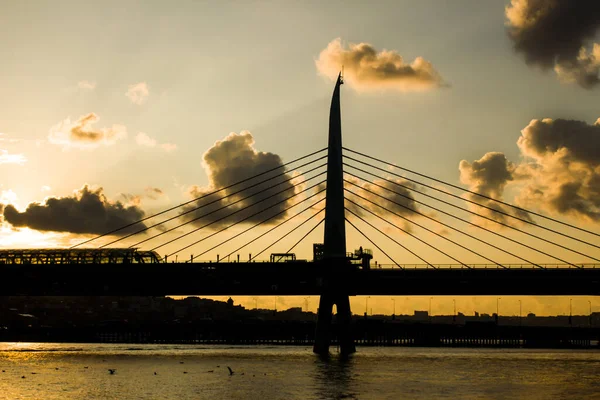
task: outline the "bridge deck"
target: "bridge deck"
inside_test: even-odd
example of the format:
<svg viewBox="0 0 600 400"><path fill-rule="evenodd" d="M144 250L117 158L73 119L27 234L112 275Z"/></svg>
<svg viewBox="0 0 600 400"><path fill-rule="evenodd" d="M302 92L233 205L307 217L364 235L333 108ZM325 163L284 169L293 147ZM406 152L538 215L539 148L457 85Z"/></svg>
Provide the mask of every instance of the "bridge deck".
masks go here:
<svg viewBox="0 0 600 400"><path fill-rule="evenodd" d="M585 268L563 267L542 269L535 267L505 268L450 268L380 269L362 270L349 265L333 268L323 264L308 262L289 262L282 263L212 263L102 264L24 265L12 264L0 265L0 295L217 295L319 295L328 283L328 276L343 269L345 280L344 285L350 295L600 295L600 268L589 267Z"/></svg>

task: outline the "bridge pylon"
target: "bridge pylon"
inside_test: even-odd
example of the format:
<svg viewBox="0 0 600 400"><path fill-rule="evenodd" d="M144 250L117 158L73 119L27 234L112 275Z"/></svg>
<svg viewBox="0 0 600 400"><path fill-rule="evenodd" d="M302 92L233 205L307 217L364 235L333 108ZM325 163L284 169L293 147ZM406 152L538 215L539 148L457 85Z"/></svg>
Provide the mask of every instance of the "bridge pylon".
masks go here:
<svg viewBox="0 0 600 400"><path fill-rule="evenodd" d="M313 352L319 354L328 354L331 338L333 305L337 306L337 334L341 354L350 354L356 352L351 330L351 313L348 289L345 284L344 273L350 267L346 252L345 218L343 176L340 100L340 89L343 79L340 72L333 93L330 111L327 168L327 177L323 255L322 264L324 269L323 274L323 288L320 299L315 340Z"/></svg>

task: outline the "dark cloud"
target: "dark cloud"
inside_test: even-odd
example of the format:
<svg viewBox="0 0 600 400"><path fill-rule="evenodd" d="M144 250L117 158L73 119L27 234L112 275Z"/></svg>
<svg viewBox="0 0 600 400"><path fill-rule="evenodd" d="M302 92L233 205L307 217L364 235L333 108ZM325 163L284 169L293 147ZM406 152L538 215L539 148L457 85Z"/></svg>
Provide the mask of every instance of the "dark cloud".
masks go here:
<svg viewBox="0 0 600 400"><path fill-rule="evenodd" d="M266 188L293 176L289 173L252 188L243 190L239 193L222 200L218 200L223 196L231 194L280 173L285 171L282 168L202 199L184 208L184 212L217 200L212 204L184 216L188 221L199 217L193 224L199 226L215 221L229 214L252 204L259 200L274 195L271 199L263 201L256 206L240 212L231 217L213 224L209 228L216 229L240 220L277 203L281 203L266 211L245 221L249 223L256 223L274 215L300 200L299 196L288 201L284 200L300 189L294 189L292 181L285 182L272 189ZM242 180L283 165L281 159L277 154L257 151L254 147L254 139L250 132L244 131L239 134L232 133L222 140L215 143L203 156L204 165L209 181L208 187L192 186L189 190L191 197L199 197ZM284 219L287 213L283 213L267 223L275 223ZM224 209L205 217L201 216L227 205L232 205ZM256 193L256 196L231 204L243 198ZM288 188L285 192L275 195L274 194ZM320 181L316 179L310 183L315 184Z"/></svg>
<svg viewBox="0 0 600 400"><path fill-rule="evenodd" d="M321 52L316 62L319 73L332 79L336 79L343 65L344 68L344 79L347 84L359 90L383 89L387 88L402 91L424 90L438 87L447 86L437 71L433 68L432 64L421 57L418 57L410 63L406 63L401 55L394 51L385 50L378 52L374 47L367 43L350 44L348 50L343 47L339 38L329 43L327 47Z"/></svg>
<svg viewBox="0 0 600 400"><path fill-rule="evenodd" d="M547 70L554 69L560 79L566 82L575 82L585 88L591 88L599 83L600 61L600 45L592 43L594 38L600 27L600 0L512 0L511 5L506 8L506 14L508 21L508 34L513 41L515 50L523 54L527 63L531 65L535 65Z"/></svg>
<svg viewBox="0 0 600 400"><path fill-rule="evenodd" d="M522 135L517 142L520 149L526 156L538 159L553 155L561 159L563 163L578 162L597 166L600 162L600 117L595 123L591 125L583 121L559 119L532 120L522 131Z"/></svg>
<svg viewBox="0 0 600 400"><path fill-rule="evenodd" d="M495 152L490 152L485 154L482 158L471 163L463 159L459 165L461 182L467 184L472 190L484 195L492 197L500 197L507 183L511 180L515 168L514 164L508 161L503 153Z"/></svg>
<svg viewBox="0 0 600 400"><path fill-rule="evenodd" d="M509 182L514 180L514 176L516 168L514 164L507 160L504 154L499 152L488 152L482 158L471 163L463 159L459 164L460 178L462 183L468 185L469 190L497 200L502 200L504 189ZM500 211L509 215L514 214L513 210L494 201L472 194L466 194L465 196L472 201L495 210ZM470 204L469 207L474 211L497 221L506 222L507 216L497 212ZM518 212L519 218L529 218L525 214ZM486 221L478 221L482 224Z"/></svg>
<svg viewBox="0 0 600 400"><path fill-rule="evenodd" d="M581 121L557 119L544 119L542 120L532 120L528 126L523 129L517 143L523 155L532 162L522 164L518 169L522 174L528 176L528 183L517 199L528 206L540 205L548 211L580 217L600 222L600 119L591 125Z"/></svg>
<svg viewBox="0 0 600 400"><path fill-rule="evenodd" d="M406 218L413 220L420 216L409 209L422 212L417 204L414 200L414 197L410 189L417 189L417 185L409 181L397 178L388 178L405 187L399 186L385 180L379 179L374 180L373 183L364 182L352 177L348 177L345 178L353 184L345 183L345 187L349 190L371 201L367 201L347 192L347 197L373 213L393 222L397 224L402 224L404 229L410 231L412 228L412 224L405 220L391 214L382 207ZM346 201L345 204L347 208L356 214L364 218L373 218L373 215L349 201ZM382 186L389 189L391 190L382 189Z"/></svg>
<svg viewBox="0 0 600 400"><path fill-rule="evenodd" d="M12 205L6 205L3 211L4 220L15 227L28 227L35 230L46 231L66 232L80 234L101 234L121 227L144 217L144 211L136 206L126 206L119 202L110 202L103 193L103 189L99 188L95 190L86 185L69 197L49 197L42 203L30 203L24 212L20 212ZM128 229L123 230L118 233L123 234L145 227L142 223Z"/></svg>
<svg viewBox="0 0 600 400"><path fill-rule="evenodd" d="M584 220L600 221L600 119L591 125L581 121L557 119L534 119L522 131L517 143L521 152L522 162L518 164L510 163L502 153L491 152L471 164L464 160L460 162L461 181L469 186L471 190L496 199L502 199L506 186L512 183L519 190L515 201L522 208L544 210L552 214L567 215ZM470 199L496 209L513 213L517 211L474 195L469 195ZM497 220L506 219L497 213L489 211L485 213ZM520 212L517 216L528 218L527 214Z"/></svg>

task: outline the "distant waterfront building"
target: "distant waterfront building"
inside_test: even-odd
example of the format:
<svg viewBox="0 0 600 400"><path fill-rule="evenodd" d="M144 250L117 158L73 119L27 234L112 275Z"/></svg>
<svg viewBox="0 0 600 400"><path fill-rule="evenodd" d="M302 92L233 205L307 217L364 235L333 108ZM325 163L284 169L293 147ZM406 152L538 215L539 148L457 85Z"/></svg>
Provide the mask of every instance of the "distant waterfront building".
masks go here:
<svg viewBox="0 0 600 400"><path fill-rule="evenodd" d="M429 319L429 315L428 311L424 311L414 310L414 319L418 321L426 321Z"/></svg>

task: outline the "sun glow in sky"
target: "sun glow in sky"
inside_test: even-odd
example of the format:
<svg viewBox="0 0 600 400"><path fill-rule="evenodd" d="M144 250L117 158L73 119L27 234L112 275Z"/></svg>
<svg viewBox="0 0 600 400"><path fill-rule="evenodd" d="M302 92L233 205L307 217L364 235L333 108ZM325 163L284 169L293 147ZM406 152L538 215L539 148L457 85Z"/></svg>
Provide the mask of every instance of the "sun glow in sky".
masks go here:
<svg viewBox="0 0 600 400"><path fill-rule="evenodd" d="M87 1L6 2L0 13L0 248L68 246L229 184L326 146L330 96L338 72L343 64L346 82L342 89L342 131L344 146L598 233L600 228L600 10L594 1L581 1L564 16L581 22L578 30L563 22L554 6L537 10L538 2L523 0L488 2L457 1L299 2L178 2L176 7L166 2L125 1L102 3ZM415 219L431 233L395 217L394 222L466 263L490 263L444 239L461 240L471 249L501 263L558 263L557 258L580 264L600 257L598 249L519 222L514 226L578 251L579 255L443 205L444 211L511 236L513 243L460 224L450 216L419 205L422 212L503 248L519 257L496 251L423 217ZM178 259L214 259L232 252L246 259L274 240L262 239L236 252L248 239L234 240L215 250L205 251L223 240L215 236L181 252ZM432 263L456 262L373 217L369 221ZM569 298L523 297L524 310L545 314L567 314ZM185 226L139 245L166 255L214 231L206 230L181 241L158 248L161 243L191 229ZM459 298L460 312L495 312L496 298ZM373 232L392 259L404 264L423 263L419 259ZM312 243L322 242L322 226L294 249L299 258L312 259ZM428 298L397 298L397 314L428 308ZM534 221L598 245L598 238L535 217ZM348 249L374 247L348 225ZM279 243L276 252L288 250L320 217ZM174 226L175 222L118 243L127 247ZM391 313L392 301L386 297L371 300L372 311ZM305 306L304 297L277 298L279 306ZM439 297L434 313L451 312L452 299ZM597 298L577 298L578 313L587 313L587 300L600 309ZM502 301L506 313L518 314L518 301ZM304 168L291 169L292 184L306 177ZM554 47L555 37L569 38L573 48ZM393 261L374 248L377 263L390 265ZM354 311L364 308L364 298L353 298ZM312 215L308 212L290 223L290 229ZM253 298L238 298L246 307L254 308ZM414 193L412 198L439 206L436 202ZM275 298L263 297L259 305L268 308ZM416 184L411 187L438 196L434 190ZM265 223L249 239L273 227ZM230 235L242 232L249 224L232 228ZM98 245L117 239L112 235L94 243ZM390 167L387 178L400 179ZM536 248L552 254L558 258L541 255ZM301 193L298 201L315 192ZM304 183L303 189L320 180ZM443 185L427 180L435 188Z"/></svg>

